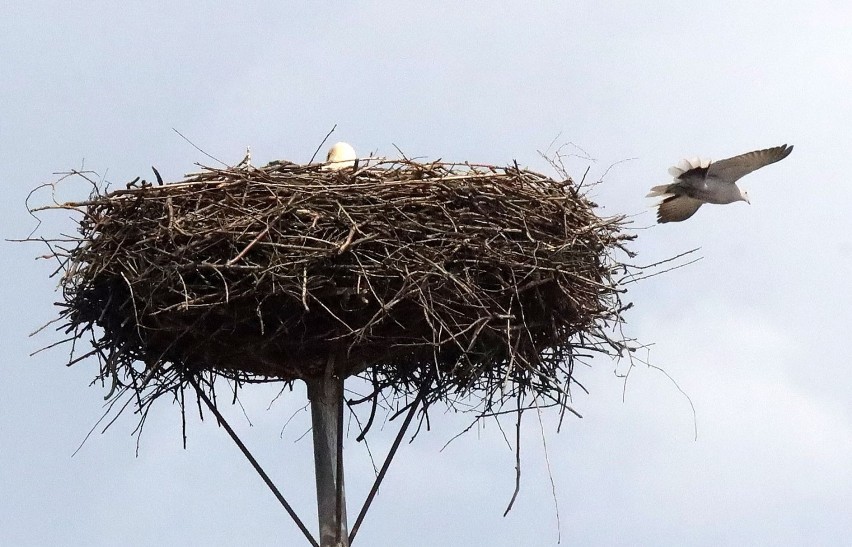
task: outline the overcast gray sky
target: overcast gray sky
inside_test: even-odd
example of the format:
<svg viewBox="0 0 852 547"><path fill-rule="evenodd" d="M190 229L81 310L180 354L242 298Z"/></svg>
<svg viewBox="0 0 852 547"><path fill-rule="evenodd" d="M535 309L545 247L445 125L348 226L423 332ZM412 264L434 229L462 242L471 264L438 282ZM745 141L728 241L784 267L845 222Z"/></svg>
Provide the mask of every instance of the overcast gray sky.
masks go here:
<svg viewBox="0 0 852 547"><path fill-rule="evenodd" d="M846 166L852 145L852 5L845 1L745 1L711 2L438 2L332 2L300 7L278 2L189 3L5 2L0 7L0 171L4 238L25 237L34 225L22 206L29 189L83 163L119 185L156 167L172 181L207 159L173 132L173 127L223 161L237 162L250 144L257 164L280 158L306 162L326 132L337 123L336 140L349 140L360 153L394 154L394 144L411 156L546 167L536 152L553 142L579 145L590 159L571 158L568 165L577 177L589 166L595 179L620 160L592 192L604 214L633 214L638 262L649 263L698 246L703 261L630 287L627 334L651 345L650 362L665 369L691 397L697 414L698 440L694 441L690 404L663 373L643 366L632 371L624 400L615 362L600 360L577 374L591 392L573 401L585 418L569 420L557 436L555 414L542 415L564 545L843 545L852 533L852 377L849 366L852 183ZM43 248L6 243L0 256L4 312L0 317L0 545L302 545L300 534L221 429L191 417L187 450L182 449L178 407L164 400L152 412L135 458L134 419L129 413L70 457L102 412L103 388L89 386L95 362L64 368L65 349L27 356L56 338L26 335L56 315L51 263L32 260ZM355 544L367 546L556 545L559 528L537 419L526 422L523 485L514 511L502 518L514 482L513 457L493 423L438 450L467 424L466 417L435 414L431 430L403 447ZM684 156L703 155L716 159L784 143L796 146L792 156L741 181L753 203L703 207L689 222L655 227L646 190L667 180L666 168ZM241 393L250 424L237 407L226 414L313 530L315 511L309 438L296 442L310 424L304 411L281 433L282 425L304 402L303 391L288 394L266 411L276 389L262 386ZM363 446L350 441L346 453L350 511L356 511L373 474ZM380 458L392 440L394 427L374 435L370 448ZM50 227L70 229L59 217Z"/></svg>

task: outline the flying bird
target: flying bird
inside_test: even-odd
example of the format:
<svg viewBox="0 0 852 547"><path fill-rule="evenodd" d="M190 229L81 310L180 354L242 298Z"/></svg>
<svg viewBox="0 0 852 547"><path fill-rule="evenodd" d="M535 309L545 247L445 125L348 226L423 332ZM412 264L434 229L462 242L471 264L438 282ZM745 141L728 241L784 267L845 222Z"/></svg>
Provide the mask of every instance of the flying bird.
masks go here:
<svg viewBox="0 0 852 547"><path fill-rule="evenodd" d="M321 168L325 170L339 170L355 166L357 160L357 156L355 150L350 144L343 142L338 142L329 149L326 160L326 164Z"/></svg>
<svg viewBox="0 0 852 547"><path fill-rule="evenodd" d="M647 197L664 197L657 210L657 219L659 223L678 222L690 218L704 203L727 204L742 201L750 203L747 192L741 191L736 182L744 176L758 169L786 158L794 148L786 145L754 151L715 162L706 159L696 158L689 160L682 160L667 171L675 178L673 182L653 187Z"/></svg>

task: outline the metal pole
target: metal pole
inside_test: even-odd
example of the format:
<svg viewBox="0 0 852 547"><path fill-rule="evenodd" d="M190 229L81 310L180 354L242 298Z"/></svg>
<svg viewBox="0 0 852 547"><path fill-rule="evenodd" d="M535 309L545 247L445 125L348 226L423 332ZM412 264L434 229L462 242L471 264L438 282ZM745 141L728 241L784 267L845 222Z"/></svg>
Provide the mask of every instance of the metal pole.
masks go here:
<svg viewBox="0 0 852 547"><path fill-rule="evenodd" d="M332 374L327 374L320 378L307 381L308 394L311 404L319 528L320 547L349 547L346 517L345 497L342 458L343 379Z"/></svg>
<svg viewBox="0 0 852 547"><path fill-rule="evenodd" d="M305 536L312 547L320 547L293 509L280 492L250 452L218 410L216 406L209 398L199 385L195 377L191 376L187 379L195 390L197 394L203 401L217 418L218 422L226 431L263 480L273 493Z"/></svg>

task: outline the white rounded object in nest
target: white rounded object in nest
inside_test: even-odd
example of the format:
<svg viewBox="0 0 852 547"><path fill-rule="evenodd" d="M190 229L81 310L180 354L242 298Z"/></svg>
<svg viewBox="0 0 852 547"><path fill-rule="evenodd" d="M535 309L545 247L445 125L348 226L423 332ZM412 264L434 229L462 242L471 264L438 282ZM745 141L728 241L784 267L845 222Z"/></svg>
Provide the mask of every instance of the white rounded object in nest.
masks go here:
<svg viewBox="0 0 852 547"><path fill-rule="evenodd" d="M657 219L660 223L683 221L692 216L703 203L726 204L742 201L749 203L748 195L735 184L737 180L758 169L786 158L792 152L793 146L786 145L755 151L714 162L708 159L696 158L689 160L681 160L677 165L670 168L669 172L674 178L672 183L653 187L647 197L662 197L665 199L659 204Z"/></svg>
<svg viewBox="0 0 852 547"><path fill-rule="evenodd" d="M353 167L357 158L356 152L352 146L345 142L338 142L329 149L326 160L327 165L323 166L322 169L327 170L338 170L346 168Z"/></svg>

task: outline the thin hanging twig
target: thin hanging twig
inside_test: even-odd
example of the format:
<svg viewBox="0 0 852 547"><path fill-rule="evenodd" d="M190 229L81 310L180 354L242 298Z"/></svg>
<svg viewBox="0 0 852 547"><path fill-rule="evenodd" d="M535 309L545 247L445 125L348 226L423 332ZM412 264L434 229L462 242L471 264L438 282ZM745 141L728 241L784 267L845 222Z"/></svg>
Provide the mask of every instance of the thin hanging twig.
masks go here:
<svg viewBox="0 0 852 547"><path fill-rule="evenodd" d="M521 398L518 397L517 405L518 403L516 418L516 440L515 450L516 464L515 487L509 503L502 516L505 518L512 508L520 490L521 470L521 461L520 457L521 441L521 423L523 411L524 410L521 406Z"/></svg>
<svg viewBox="0 0 852 547"><path fill-rule="evenodd" d="M349 535L349 543L351 545L370 506L402 440L408 428L413 417L424 398L426 390L421 388L416 399L412 404L384 462L380 471L358 515Z"/></svg>

